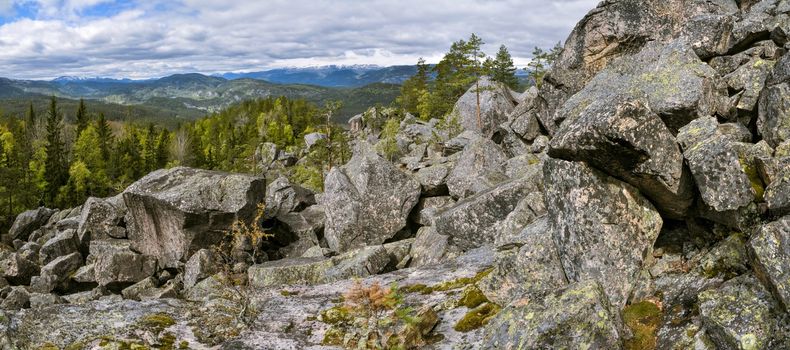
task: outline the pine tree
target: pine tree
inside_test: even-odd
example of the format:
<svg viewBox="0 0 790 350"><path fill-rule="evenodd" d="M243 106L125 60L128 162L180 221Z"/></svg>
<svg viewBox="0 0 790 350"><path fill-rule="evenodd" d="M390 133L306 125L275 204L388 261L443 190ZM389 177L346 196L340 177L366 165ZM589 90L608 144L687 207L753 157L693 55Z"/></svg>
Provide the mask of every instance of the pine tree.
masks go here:
<svg viewBox="0 0 790 350"><path fill-rule="evenodd" d="M430 118L430 115L420 116L419 105L419 99L428 88L429 78L429 68L422 57L417 61L417 70L416 74L405 81L404 82L401 88L401 94L398 100L399 105L408 112L417 115L426 120Z"/></svg>
<svg viewBox="0 0 790 350"><path fill-rule="evenodd" d="M108 121L106 119L104 113L100 113L99 117L96 122L96 126L95 128L98 135L99 146L101 153L102 160L106 163L110 160L110 152L113 147L114 139L111 128Z"/></svg>
<svg viewBox="0 0 790 350"><path fill-rule="evenodd" d="M31 140L38 137L38 119L35 111L32 102L30 102L26 118L26 125L27 131Z"/></svg>
<svg viewBox="0 0 790 350"><path fill-rule="evenodd" d="M90 122L86 106L84 102L84 99L80 99L78 107L76 114L76 135L79 136L88 126Z"/></svg>
<svg viewBox="0 0 790 350"><path fill-rule="evenodd" d="M63 118L57 106L57 99L53 96L50 101L50 105L46 121L46 141L45 152L46 156L45 167L45 177L46 185L45 198L48 204L53 204L58 194L60 187L66 184L68 177L68 165L66 161L65 149L61 134L62 122Z"/></svg>
<svg viewBox="0 0 790 350"><path fill-rule="evenodd" d="M512 57L505 45L501 45L496 55L495 59L487 61L490 68L491 75L493 80L504 84L512 89L517 89L519 85L517 77L515 76L516 68L513 62Z"/></svg>

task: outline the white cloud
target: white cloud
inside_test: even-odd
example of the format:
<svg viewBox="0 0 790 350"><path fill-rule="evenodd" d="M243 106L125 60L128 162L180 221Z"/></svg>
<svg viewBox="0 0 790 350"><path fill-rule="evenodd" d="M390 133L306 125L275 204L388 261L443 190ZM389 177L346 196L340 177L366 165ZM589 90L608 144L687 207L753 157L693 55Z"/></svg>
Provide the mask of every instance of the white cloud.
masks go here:
<svg viewBox="0 0 790 350"><path fill-rule="evenodd" d="M4 17L13 15L14 13L14 1L12 0L0 0L0 17Z"/></svg>
<svg viewBox="0 0 790 350"><path fill-rule="evenodd" d="M487 41L486 50L493 54L500 43L507 45L518 64L525 64L534 46L548 47L567 36L575 23L596 4L597 0L557 0L550 2L538 0L404 0L400 1L374 0L362 2L347 0L311 0L229 1L225 0L139 1L132 6L107 17L85 17L81 14L106 0L35 0L39 13L32 19L21 19L0 26L0 76L20 78L48 78L64 75L78 75L144 78L182 72L196 71L205 73L260 70L269 67L339 64L413 64L419 56L437 62L452 42L475 32Z"/></svg>

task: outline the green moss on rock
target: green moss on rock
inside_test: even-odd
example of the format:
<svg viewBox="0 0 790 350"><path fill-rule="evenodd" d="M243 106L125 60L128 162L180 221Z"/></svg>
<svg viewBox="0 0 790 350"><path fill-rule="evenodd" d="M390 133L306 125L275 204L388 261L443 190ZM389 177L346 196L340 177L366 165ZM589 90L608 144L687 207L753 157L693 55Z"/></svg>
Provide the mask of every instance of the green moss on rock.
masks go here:
<svg viewBox="0 0 790 350"><path fill-rule="evenodd" d="M468 332L479 328L487 324L489 320L495 316L501 309L501 306L488 302L471 310L455 324L454 329L459 332Z"/></svg>
<svg viewBox="0 0 790 350"><path fill-rule="evenodd" d="M633 337L626 340L624 345L627 350L650 350L656 348L657 332L663 317L660 308L654 303L647 301L643 301L627 306L623 311L623 320L625 324L633 333Z"/></svg>

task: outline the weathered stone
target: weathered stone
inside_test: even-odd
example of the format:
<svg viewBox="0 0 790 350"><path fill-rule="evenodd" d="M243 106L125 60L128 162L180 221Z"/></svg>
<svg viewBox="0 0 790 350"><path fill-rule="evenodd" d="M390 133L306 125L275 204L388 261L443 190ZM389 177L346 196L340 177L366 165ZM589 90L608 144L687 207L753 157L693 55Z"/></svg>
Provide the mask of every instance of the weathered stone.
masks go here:
<svg viewBox="0 0 790 350"><path fill-rule="evenodd" d="M450 195L456 198L464 198L489 188L506 178L503 173L501 176L492 175L492 173L501 173L501 166L509 159L499 146L489 139L477 138L465 148L446 180Z"/></svg>
<svg viewBox="0 0 790 350"><path fill-rule="evenodd" d="M38 229L42 226L47 223L51 216L56 213L56 210L40 207L40 208L23 212L17 216L8 233L9 237L12 239L19 239L26 241L32 232Z"/></svg>
<svg viewBox="0 0 790 350"><path fill-rule="evenodd" d="M134 250L157 258L162 267L176 267L193 253L198 250L219 242L235 220L249 221L254 214L265 193L265 179L245 175L178 167L173 169L155 171L133 184L123 192L123 197L128 209L127 222L130 226L128 233Z"/></svg>
<svg viewBox="0 0 790 350"><path fill-rule="evenodd" d="M191 256L185 265L184 274L184 288L187 290L203 279L220 272L220 262L214 251L209 249L202 249Z"/></svg>
<svg viewBox="0 0 790 350"><path fill-rule="evenodd" d="M500 305L509 305L512 301L522 298L537 299L566 285L567 283L551 231L531 232L527 234L512 248L497 253L497 262L493 271L479 282L478 286L488 299Z"/></svg>
<svg viewBox="0 0 790 350"><path fill-rule="evenodd" d="M153 276L157 268L157 259L152 256L139 254L129 251L123 251L100 254L96 259L94 267L96 282L101 286L105 286L113 284L129 284L138 282L148 277Z"/></svg>
<svg viewBox="0 0 790 350"><path fill-rule="evenodd" d="M318 235L322 233L325 225L325 210L323 206L317 205L309 207L302 211L297 213L290 213L279 216L278 220L282 225L287 234L277 231L275 239L280 240L287 241L288 246L280 250L285 257L297 257L301 256L309 249L319 245Z"/></svg>
<svg viewBox="0 0 790 350"><path fill-rule="evenodd" d="M762 91L759 102L759 113L757 121L757 128L762 136L772 147L776 147L783 142L790 139L790 112L790 84L785 83L769 87Z"/></svg>
<svg viewBox="0 0 790 350"><path fill-rule="evenodd" d="M663 223L661 217L651 204L633 187L612 178L582 163L549 159L544 168L544 182L552 185L547 187L545 193L549 219L565 273L571 283L593 278L606 286L606 293L613 306L620 308L624 306L643 262L650 254Z"/></svg>
<svg viewBox="0 0 790 350"><path fill-rule="evenodd" d="M157 287L157 280L153 277L148 277L122 290L121 294L125 299L136 300L140 300L140 294L145 291Z"/></svg>
<svg viewBox="0 0 790 350"><path fill-rule="evenodd" d="M79 244L75 230L71 229L59 233L53 238L47 241L41 248L39 254L39 264L44 265L57 258L79 251Z"/></svg>
<svg viewBox="0 0 790 350"><path fill-rule="evenodd" d="M379 244L391 238L406 225L407 218L412 209L417 203L420 193L420 184L398 170L390 163L378 156L368 145L364 143L357 151L347 165L332 169L325 179L325 191L320 200L326 212L325 237L330 248L341 252L361 246Z"/></svg>
<svg viewBox="0 0 790 350"><path fill-rule="evenodd" d="M72 278L75 282L82 283L95 283L96 281L95 277L94 264L89 264L79 268L74 274Z"/></svg>
<svg viewBox="0 0 790 350"><path fill-rule="evenodd" d="M363 277L380 272L389 263L389 256L384 246L370 246L329 258L318 257L314 258L291 258L267 262L257 265L251 266L248 271L249 284L258 288L273 286L306 284L307 285L318 284L355 277Z"/></svg>
<svg viewBox="0 0 790 350"><path fill-rule="evenodd" d="M467 130L452 138L444 143L443 155L447 156L452 155L463 150L469 144L480 137L478 134L471 130Z"/></svg>
<svg viewBox="0 0 790 350"><path fill-rule="evenodd" d="M429 197L420 199L419 203L415 208L410 218L414 222L423 226L432 226L435 219L441 211L452 206L455 202L452 197L446 196L442 196L440 197Z"/></svg>
<svg viewBox="0 0 790 350"><path fill-rule="evenodd" d="M82 256L76 252L71 254L59 257L53 260L41 268L41 276L57 276L57 282L63 282L70 278L72 274L79 269L83 262Z"/></svg>
<svg viewBox="0 0 790 350"><path fill-rule="evenodd" d="M515 102L506 87L502 84L494 81L487 77L482 77L476 84L472 85L466 93L460 97L456 103L452 113L456 115L464 130L470 130L487 138L491 136L497 127L508 120L508 116L513 110L515 106ZM478 107L480 115L478 119Z"/></svg>
<svg viewBox="0 0 790 350"><path fill-rule="evenodd" d="M783 215L790 214L790 166L786 165L776 176L776 178L770 183L766 189L764 197L770 211L775 215Z"/></svg>
<svg viewBox="0 0 790 350"><path fill-rule="evenodd" d="M769 294L752 275L744 275L725 282L719 289L705 291L699 294L699 311L703 322L711 338L719 348L730 349L766 349L772 337L776 325L772 309L772 302Z"/></svg>
<svg viewBox="0 0 790 350"><path fill-rule="evenodd" d="M86 259L86 263L91 264L99 256L106 253L110 253L123 252L130 251L131 243L129 240L115 239L105 239L103 240L91 240L89 247L89 254Z"/></svg>
<svg viewBox="0 0 790 350"><path fill-rule="evenodd" d="M753 201L756 195L749 178L745 172L734 143L725 136L721 135L714 136L693 144L689 143L689 147L685 149L684 154L701 195L704 203L716 211L721 212L735 210L745 206ZM691 124L682 130L680 134L688 133L692 134L697 131Z"/></svg>
<svg viewBox="0 0 790 350"><path fill-rule="evenodd" d="M12 253L0 262L0 269L2 269L3 277L9 282L16 285L23 284L29 284L31 277L39 273L39 266L35 263L26 259L18 253Z"/></svg>
<svg viewBox="0 0 790 350"><path fill-rule="evenodd" d="M429 226L419 228L410 252L411 258L410 267L417 267L437 264L442 261L447 254L449 249L449 236L437 234L435 229Z"/></svg>
<svg viewBox="0 0 790 350"><path fill-rule="evenodd" d="M740 110L750 111L754 111L760 97L760 94L765 85L766 78L773 68L775 61L767 60L757 57L742 65L733 72L724 77L731 91L740 91L735 107Z"/></svg>
<svg viewBox="0 0 790 350"><path fill-rule="evenodd" d="M773 222L763 225L757 233L749 241L748 249L750 260L756 275L785 309L790 311L790 215Z"/></svg>
<svg viewBox="0 0 790 350"><path fill-rule="evenodd" d="M487 243L493 243L501 233L498 229L497 223L507 220L509 215L518 207L519 202L530 193L540 191L539 184L540 173L536 171L529 175L503 183L498 186L482 192L458 202L453 206L440 213L434 222L437 233L451 237L451 242L463 250L466 250L479 247Z"/></svg>
<svg viewBox="0 0 790 350"><path fill-rule="evenodd" d="M327 136L322 133L314 132L305 135L304 138L305 145L308 150L310 149L319 142L327 139Z"/></svg>
<svg viewBox="0 0 790 350"><path fill-rule="evenodd" d="M420 183L422 190L422 196L438 196L447 195L449 192L445 181L449 172L449 168L443 164L439 164L419 169L415 174L415 179Z"/></svg>
<svg viewBox="0 0 790 350"><path fill-rule="evenodd" d="M619 327L619 318L616 312L612 310L601 285L594 281L588 280L573 284L541 299L518 301L500 311L488 324L485 328L481 349L528 349L561 348L617 349L622 349Z"/></svg>
<svg viewBox="0 0 790 350"><path fill-rule="evenodd" d="M34 262L39 260L39 254L41 247L40 245L34 242L27 242L16 251L24 258L30 261L34 261Z"/></svg>
<svg viewBox="0 0 790 350"><path fill-rule="evenodd" d="M693 200L691 175L684 169L684 158L672 134L660 118L647 107L644 102L637 100L597 105L604 108L593 110L589 108L578 117L563 124L551 141L548 153L552 157L575 161L584 161L640 189L658 208L672 217L679 218L684 217Z"/></svg>
<svg viewBox="0 0 790 350"><path fill-rule="evenodd" d="M287 177L280 177L267 186L265 203L266 207L266 212L269 217L275 217L289 213L300 211L316 203L315 196L313 192L300 186L295 184L291 184Z"/></svg>
<svg viewBox="0 0 790 350"><path fill-rule="evenodd" d="M29 301L31 309L38 309L54 305L67 303L67 301L61 297L55 294L49 293L31 293L29 297Z"/></svg>
<svg viewBox="0 0 790 350"><path fill-rule="evenodd" d="M30 307L30 294L22 287L12 287L11 291L6 297L0 305L0 308L7 310L18 310Z"/></svg>
<svg viewBox="0 0 790 350"><path fill-rule="evenodd" d="M112 238L126 238L126 229L120 226L123 222L126 211L126 206L121 195L112 198L102 199L92 197L87 200L83 206L81 214L79 218L79 225L77 229L77 234L81 243L85 244L92 240Z"/></svg>

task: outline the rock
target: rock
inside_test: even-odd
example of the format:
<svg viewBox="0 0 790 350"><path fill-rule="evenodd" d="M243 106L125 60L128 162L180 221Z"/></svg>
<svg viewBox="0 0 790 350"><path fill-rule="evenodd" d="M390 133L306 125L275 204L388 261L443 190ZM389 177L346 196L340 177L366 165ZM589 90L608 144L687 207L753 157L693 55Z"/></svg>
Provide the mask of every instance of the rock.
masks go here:
<svg viewBox="0 0 790 350"><path fill-rule="evenodd" d="M49 263L41 268L41 276L57 276L56 280L58 283L63 282L69 279L73 273L79 269L83 262L82 256L76 252L71 254L59 257L53 260Z"/></svg>
<svg viewBox="0 0 790 350"><path fill-rule="evenodd" d="M130 251L123 251L119 252L111 252L98 255L94 266L96 282L101 286L130 284L138 282L148 277L153 276L157 269L157 259L152 256L142 254L138 254Z"/></svg>
<svg viewBox="0 0 790 350"><path fill-rule="evenodd" d="M147 290L157 288L157 280L153 277L149 277L122 290L121 294L122 294L125 299L136 300L140 300L140 294Z"/></svg>
<svg viewBox="0 0 790 350"><path fill-rule="evenodd" d="M305 145L308 150L310 149L319 142L328 138L325 134L317 132L313 132L305 135L304 138Z"/></svg>
<svg viewBox="0 0 790 350"><path fill-rule="evenodd" d="M406 225L407 218L412 209L417 203L420 193L420 184L407 175L399 171L390 163L378 156L368 145L364 143L345 166L332 169L325 179L325 191L320 200L326 212L325 237L330 249L341 252L361 246L380 244L391 238Z"/></svg>
<svg viewBox="0 0 790 350"><path fill-rule="evenodd" d="M92 240L112 238L126 238L126 229L120 226L123 222L126 211L126 206L122 196L118 196L106 199L101 199L92 197L87 200L83 206L79 219L79 225L77 229L77 234L81 243L85 244Z"/></svg>
<svg viewBox="0 0 790 350"><path fill-rule="evenodd" d="M785 165L783 169L777 174L775 179L769 184L765 191L764 198L771 213L778 216L790 214L790 165Z"/></svg>
<svg viewBox="0 0 790 350"><path fill-rule="evenodd" d="M71 229L59 233L53 238L47 241L41 248L39 254L39 262L41 265L45 265L56 258L70 254L79 251L79 242L75 230Z"/></svg>
<svg viewBox="0 0 790 350"><path fill-rule="evenodd" d="M248 273L249 284L257 288L261 288L274 286L295 285L303 284L310 285L323 283L356 277L363 277L380 272L389 263L389 255L383 246L370 246L329 258L318 257L314 258L291 258L267 262L249 267Z"/></svg>
<svg viewBox="0 0 790 350"><path fill-rule="evenodd" d="M461 151L468 145L472 142L480 137L480 136L471 130L465 130L460 134L452 138L444 143L444 148L443 152L445 156L449 156Z"/></svg>
<svg viewBox="0 0 790 350"><path fill-rule="evenodd" d="M32 277L31 280L29 290L30 292L41 293L49 293L56 289L61 281L60 278L62 277L52 274L44 274Z"/></svg>
<svg viewBox="0 0 790 350"><path fill-rule="evenodd" d="M51 216L56 213L56 210L40 207L41 208L26 211L18 215L15 220L8 233L9 236L12 240L19 239L26 241L32 232L38 229L42 226L47 223Z"/></svg>
<svg viewBox="0 0 790 350"><path fill-rule="evenodd" d="M20 256L27 260L35 262L39 260L39 254L41 247L40 245L34 242L27 242L16 251L20 254Z"/></svg>
<svg viewBox="0 0 790 350"><path fill-rule="evenodd" d="M514 303L500 311L485 327L481 349L527 349L560 348L621 349L621 335L618 329L619 319L617 313L612 311L602 287L597 282L588 280L570 285L543 298Z"/></svg>
<svg viewBox="0 0 790 350"><path fill-rule="evenodd" d="M640 189L661 211L674 218L684 217L693 200L691 175L684 168L684 158L672 134L659 117L646 106L644 102L638 100L598 105L604 109L596 110L588 109L578 117L563 124L551 141L548 153L551 157L574 161L585 161L595 167Z"/></svg>
<svg viewBox="0 0 790 350"><path fill-rule="evenodd" d="M442 261L450 249L449 244L449 236L439 234L430 226L420 227L417 233L414 243L412 245L410 253L411 257L410 267L417 267L435 265Z"/></svg>
<svg viewBox="0 0 790 350"><path fill-rule="evenodd" d="M748 247L749 257L757 278L763 283L776 299L786 310L790 310L790 215L773 222L764 224L749 242Z"/></svg>
<svg viewBox="0 0 790 350"><path fill-rule="evenodd" d="M741 91L738 97L735 107L740 110L749 111L754 111L760 97L760 94L765 85L766 78L773 68L775 61L767 60L756 57L742 65L734 71L724 77L731 91Z"/></svg>
<svg viewBox="0 0 790 350"><path fill-rule="evenodd" d="M537 97L538 92L536 88L533 87L527 91L524 98L511 113L508 119L510 128L520 137L526 141L532 141L536 138L541 135L541 126L538 117L536 106L533 100Z"/></svg>
<svg viewBox="0 0 790 350"><path fill-rule="evenodd" d="M29 297L29 301L31 309L38 309L48 307L54 305L67 303L67 301L61 297L55 294L49 293L31 293Z"/></svg>
<svg viewBox="0 0 790 350"><path fill-rule="evenodd" d="M189 258L185 266L184 273L184 288L188 289L195 285L198 282L208 277L220 272L221 263L215 252L209 249L201 249Z"/></svg>
<svg viewBox="0 0 790 350"><path fill-rule="evenodd" d="M599 73L580 91L567 100L556 113L551 130L555 132L565 123L575 123L577 119L601 113L614 114L613 108L625 102L632 102L636 99L642 99L652 112L659 116L671 133L675 134L679 129L700 116L712 115L715 111L725 115L727 99L726 90L717 87L715 70L699 59L688 44L681 40L676 40L664 45L656 42L649 43L636 55L623 58ZM655 123L651 128L656 129Z"/></svg>
<svg viewBox="0 0 790 350"><path fill-rule="evenodd" d="M72 278L75 282L82 283L96 283L95 275L94 264L89 264L79 268L74 274Z"/></svg>
<svg viewBox="0 0 790 350"><path fill-rule="evenodd" d="M219 242L235 220L249 221L253 216L265 193L265 179L245 175L178 167L173 169L155 171L133 184L123 192L123 197L128 209L127 221L129 225L128 234L134 250L157 258L161 267L177 267L179 262L185 261L193 252Z"/></svg>
<svg viewBox="0 0 790 350"><path fill-rule="evenodd" d="M449 168L443 164L438 164L419 169L414 176L416 180L420 183L422 190L422 195L427 197L434 196L441 196L449 194L446 182L447 175L449 174Z"/></svg>
<svg viewBox="0 0 790 350"><path fill-rule="evenodd" d="M11 291L6 297L0 305L0 308L7 310L18 310L30 307L30 294L22 287L12 287Z"/></svg>
<svg viewBox="0 0 790 350"><path fill-rule="evenodd" d="M325 222L325 210L323 206L315 205L297 213L289 213L278 217L278 221L282 224L283 228L288 233L277 232L275 239L286 241L288 242L288 246L280 250L283 255L287 257L296 257L301 256L309 249L319 245L318 235L323 233ZM288 236L286 239L282 236Z"/></svg>
<svg viewBox="0 0 790 350"><path fill-rule="evenodd" d="M565 286L567 282L551 230L526 234L516 247L497 253L497 262L493 271L481 280L478 285L485 296L490 300L500 305L509 305L512 301L522 298L536 299Z"/></svg>
<svg viewBox="0 0 790 350"><path fill-rule="evenodd" d="M440 213L434 222L437 234L450 236L452 244L464 250L480 247L485 244L493 243L501 233L498 229L497 223L507 220L509 215L518 207L520 201L530 193L539 191L539 181L540 173L536 171L529 175L503 183L498 186L482 192L458 202L453 206Z"/></svg>
<svg viewBox="0 0 790 350"><path fill-rule="evenodd" d="M790 116L787 112L790 108L790 84L785 83L768 87L761 94L759 101L757 128L761 135L772 147L776 147L783 142L790 139Z"/></svg>
<svg viewBox="0 0 790 350"><path fill-rule="evenodd" d="M506 87L500 83L495 82L487 77L482 77L476 84L471 86L467 92L459 98L455 105L452 113L458 116L461 124L465 130L470 130L486 138L490 137L498 126L508 120L508 116L513 110L515 106L515 102ZM479 102L480 120L478 120L478 100Z"/></svg>
<svg viewBox="0 0 790 350"><path fill-rule="evenodd" d="M91 240L89 247L89 254L86 260L86 263L92 263L99 256L106 253L111 253L131 251L131 244L129 240L119 239L107 239L103 240Z"/></svg>
<svg viewBox="0 0 790 350"><path fill-rule="evenodd" d="M649 255L664 222L651 204L633 187L612 178L582 163L548 159L544 168L544 182L548 184L545 195L549 218L564 270L569 282L577 282L594 278L606 287L606 294L614 307L623 308L643 262Z"/></svg>
<svg viewBox="0 0 790 350"><path fill-rule="evenodd" d="M492 140L481 138L477 138L465 148L455 166L447 177L446 182L450 195L456 198L464 198L487 189L495 185L499 182L506 180L506 176L502 173L501 168L508 158L506 154Z"/></svg>
<svg viewBox="0 0 790 350"><path fill-rule="evenodd" d="M9 282L14 285L29 284L31 278L39 273L39 266L33 262L24 258L18 253L13 253L4 258L0 263L0 269L2 269L3 277Z"/></svg>
<svg viewBox="0 0 790 350"><path fill-rule="evenodd" d="M699 311L703 322L712 340L719 348L732 349L767 349L767 345L771 339L776 325L772 309L770 296L754 277L749 275L744 275L725 282L719 289L705 291L699 294Z"/></svg>
<svg viewBox="0 0 790 350"><path fill-rule="evenodd" d="M442 196L440 197L429 197L420 199L418 204L413 211L410 219L419 225L428 226L433 226L434 221L441 211L452 206L455 202L452 197L446 196Z"/></svg>
<svg viewBox="0 0 790 350"><path fill-rule="evenodd" d="M511 237L519 234L526 227L540 218L546 215L546 209L544 197L542 192L531 192L521 200L519 202L512 212L510 212L504 220L500 221L495 224L495 230L499 232L498 236L495 238L494 243L505 237Z"/></svg>
<svg viewBox="0 0 790 350"><path fill-rule="evenodd" d="M686 136L687 133L693 135L702 132L697 129L699 124L691 123L679 131L678 140L684 140L683 144L688 144L684 149L684 155L705 204L714 210L720 212L736 210L749 204L755 199L755 193L750 180L744 170L734 142L724 135L717 135L704 139Z"/></svg>
<svg viewBox="0 0 790 350"><path fill-rule="evenodd" d="M313 192L300 186L295 184L291 184L287 177L281 176L267 186L265 203L266 207L266 212L269 217L276 217L293 212L298 212L316 203L315 196Z"/></svg>

